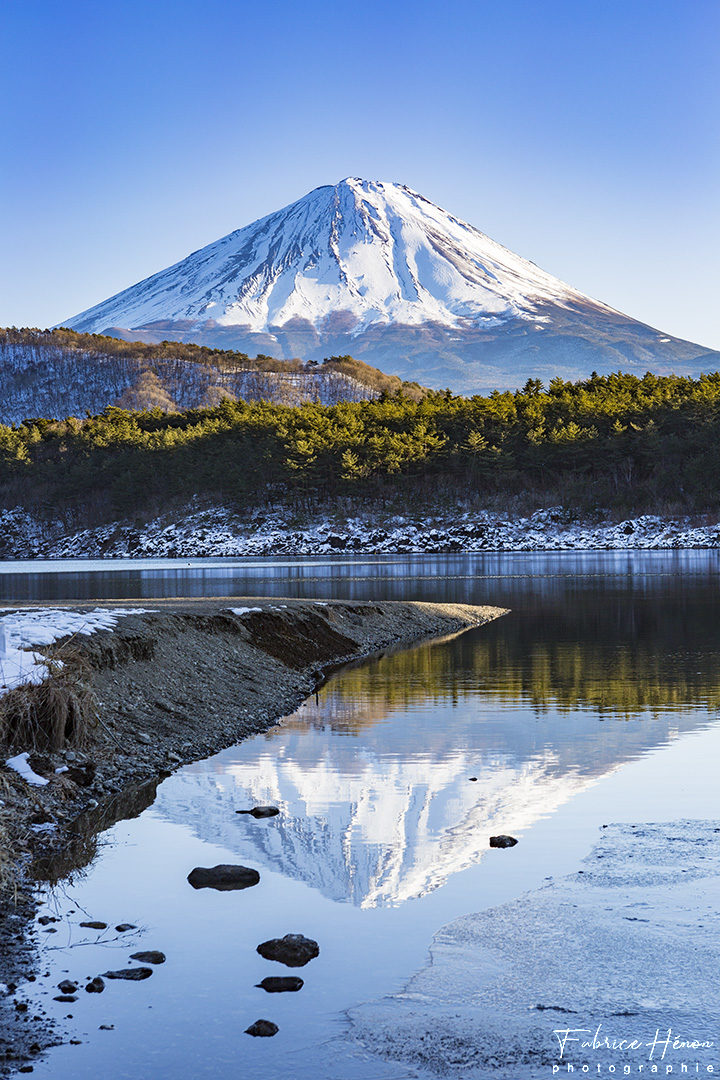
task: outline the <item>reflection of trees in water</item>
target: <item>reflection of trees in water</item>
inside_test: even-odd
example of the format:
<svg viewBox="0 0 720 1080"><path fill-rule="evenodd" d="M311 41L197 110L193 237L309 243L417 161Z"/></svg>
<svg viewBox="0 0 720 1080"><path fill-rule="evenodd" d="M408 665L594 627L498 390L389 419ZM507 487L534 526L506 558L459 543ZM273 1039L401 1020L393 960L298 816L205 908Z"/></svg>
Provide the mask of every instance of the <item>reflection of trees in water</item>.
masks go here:
<svg viewBox="0 0 720 1080"><path fill-rule="evenodd" d="M431 643L348 670L330 682L321 695L321 722L350 731L381 719L389 710L414 705L428 699L452 701L477 693L505 702L529 701L536 709L581 707L609 715L631 716L641 711L673 710L688 706L720 707L720 636L712 605L678 600L620 602L610 597L591 606L579 599L574 610L511 614L492 624L445 643ZM311 721L313 709L309 704L301 715Z"/></svg>
<svg viewBox="0 0 720 1080"><path fill-rule="evenodd" d="M713 722L712 715L698 705L720 703L720 646L711 601L695 598L616 594L609 588L535 606L529 603L496 622L443 642L429 643L343 671L281 725L233 750L224 774L181 773L162 787L158 813L191 827L200 836L312 886L329 897L371 907L397 903L427 894L482 858L492 832L520 833L605 775L650 751ZM283 811L271 829L241 828L231 809L255 802L279 805Z"/></svg>

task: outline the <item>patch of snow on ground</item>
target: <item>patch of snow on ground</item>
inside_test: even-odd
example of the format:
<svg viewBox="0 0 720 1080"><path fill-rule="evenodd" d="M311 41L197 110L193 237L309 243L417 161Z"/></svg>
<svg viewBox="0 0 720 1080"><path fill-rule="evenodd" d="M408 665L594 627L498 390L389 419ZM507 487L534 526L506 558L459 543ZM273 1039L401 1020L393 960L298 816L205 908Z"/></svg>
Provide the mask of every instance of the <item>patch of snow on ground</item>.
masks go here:
<svg viewBox="0 0 720 1080"><path fill-rule="evenodd" d="M21 685L41 683L48 673L46 658L34 652L32 647L49 645L65 636L79 634L88 635L103 629L113 629L121 617L132 614L142 614L144 609L95 609L83 612L59 609L42 608L26 610L0 609L0 695Z"/></svg>
<svg viewBox="0 0 720 1080"><path fill-rule="evenodd" d="M29 752L24 752L8 759L5 764L16 772L30 784L34 786L43 786L47 785L49 781L34 772L29 763Z"/></svg>

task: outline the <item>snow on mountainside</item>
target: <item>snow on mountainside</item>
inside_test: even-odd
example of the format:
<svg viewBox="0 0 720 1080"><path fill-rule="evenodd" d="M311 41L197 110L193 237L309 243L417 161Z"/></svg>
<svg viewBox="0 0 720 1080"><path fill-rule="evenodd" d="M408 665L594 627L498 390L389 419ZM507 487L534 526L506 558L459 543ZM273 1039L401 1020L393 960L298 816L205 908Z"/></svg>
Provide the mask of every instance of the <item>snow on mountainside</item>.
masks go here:
<svg viewBox="0 0 720 1080"><path fill-rule="evenodd" d="M50 523L32 515L20 505L0 511L0 557L4 559L149 558L221 558L355 554L387 555L408 553L431 554L514 551L659 550L697 548L720 548L720 526L715 515L703 520L646 515L617 522L612 520L580 521L560 507L538 510L528 517L512 517L489 511L474 513L458 510L421 521L398 515L380 524L371 516L337 520L322 519L305 527L287 523L284 513L268 513L264 508L242 519L228 506L192 507L142 524L119 520L93 528L69 532L61 519Z"/></svg>
<svg viewBox="0 0 720 1080"><path fill-rule="evenodd" d="M107 406L115 403L151 366L163 388L178 408L185 409L217 404L222 395L253 401L264 400L282 404L295 404L314 400L330 405L343 401L361 401L377 396L377 392L342 372L324 370L323 366L309 371L286 372L221 367L172 357L155 357L150 361L140 356L115 354L107 355L96 349L74 348L43 340L44 334L37 333L35 341L15 342L4 339L0 331L0 423L18 424L28 417L60 418L98 414Z"/></svg>
<svg viewBox="0 0 720 1080"><path fill-rule="evenodd" d="M151 341L174 339L307 359L348 352L401 377L464 391L516 385L530 376L562 375L569 378L620 368L696 374L718 366L719 354L662 334L576 291L403 185L349 178L334 186L320 187L294 203L191 254L187 258L65 322L74 329Z"/></svg>
<svg viewBox="0 0 720 1080"><path fill-rule="evenodd" d="M221 239L162 272L75 317L70 323L75 329L97 332L112 324L138 327L162 320L212 320L222 326L240 326L261 332L295 319L308 320L317 330L340 312L352 337L378 322L414 325L431 322L457 329L465 324L494 324L509 316L533 317L537 299L565 303L585 300L581 295L404 186L347 179L334 187L321 187L291 205Z"/></svg>

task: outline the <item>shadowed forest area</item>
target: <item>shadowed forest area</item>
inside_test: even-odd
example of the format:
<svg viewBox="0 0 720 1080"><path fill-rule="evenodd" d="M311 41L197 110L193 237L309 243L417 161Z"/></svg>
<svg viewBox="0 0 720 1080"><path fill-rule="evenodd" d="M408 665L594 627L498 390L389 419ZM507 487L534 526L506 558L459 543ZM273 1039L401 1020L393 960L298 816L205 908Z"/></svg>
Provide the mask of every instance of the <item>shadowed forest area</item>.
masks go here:
<svg viewBox="0 0 720 1080"><path fill-rule="evenodd" d="M62 420L32 419L15 426L0 425L0 484L5 505L71 510L78 520L96 523L179 505L197 494L243 508L282 503L312 508L324 500L350 499L363 506L404 503L409 507L449 505L454 498L478 506L520 499L551 500L571 509L705 513L717 509L720 466L720 373L699 378L634 376L619 373L572 384L554 378L547 389L530 380L522 390L465 398L431 390L419 400L400 391L368 400L330 405L308 403L292 407L272 403L222 400L215 407L168 412L159 407L138 411L111 406L97 416Z"/></svg>

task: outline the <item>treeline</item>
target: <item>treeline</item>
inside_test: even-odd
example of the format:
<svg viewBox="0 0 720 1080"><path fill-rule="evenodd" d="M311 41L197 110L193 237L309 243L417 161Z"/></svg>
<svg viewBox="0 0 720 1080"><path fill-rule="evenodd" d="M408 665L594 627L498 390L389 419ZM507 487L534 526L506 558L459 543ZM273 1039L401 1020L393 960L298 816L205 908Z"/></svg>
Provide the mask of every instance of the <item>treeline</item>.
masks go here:
<svg viewBox="0 0 720 1080"><path fill-rule="evenodd" d="M540 500L548 495L566 506L647 509L660 502L691 512L717 509L720 478L720 373L698 378L634 376L619 373L572 384L555 379L547 389L532 380L520 391L465 398L432 391L418 401L402 393L330 406L307 404L293 407L225 400L215 407L167 414L159 409L137 412L111 407L92 419L29 420L15 427L0 426L0 479L6 503L92 509L95 520L132 515L198 494L243 505L293 500L312 508L320 500L349 495L370 500L403 494L412 505L421 497L431 504L460 495L482 502L500 494L534 492Z"/></svg>
<svg viewBox="0 0 720 1080"><path fill-rule="evenodd" d="M80 333L68 328L45 329L0 327L0 348L17 345L55 351L80 353L85 357L112 358L123 362L131 361L151 370L156 366L161 374L167 362L204 365L225 374L244 372L271 373L287 376L298 375L339 374L354 380L371 391L394 393L402 389L408 396L421 397L425 391L418 383L403 382L398 376L389 375L348 355L328 357L319 364L313 361L306 363L299 359L282 360L263 354L252 357L241 351L219 349L176 341L164 341L158 344L128 341L104 335Z"/></svg>

